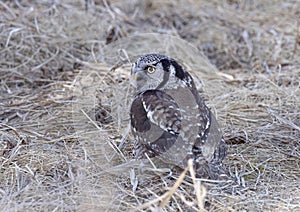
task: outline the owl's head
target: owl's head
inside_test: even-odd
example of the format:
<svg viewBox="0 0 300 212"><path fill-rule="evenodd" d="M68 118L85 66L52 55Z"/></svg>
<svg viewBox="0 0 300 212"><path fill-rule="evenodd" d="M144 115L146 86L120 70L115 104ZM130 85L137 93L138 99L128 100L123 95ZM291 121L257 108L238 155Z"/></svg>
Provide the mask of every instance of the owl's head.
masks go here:
<svg viewBox="0 0 300 212"><path fill-rule="evenodd" d="M185 86L192 87L193 81L190 75L184 70L183 66L178 63L173 59L167 56L159 54L147 54L138 58L134 64L131 73L133 85L137 88L137 92L142 92L148 90L153 90L174 89L179 86Z"/></svg>

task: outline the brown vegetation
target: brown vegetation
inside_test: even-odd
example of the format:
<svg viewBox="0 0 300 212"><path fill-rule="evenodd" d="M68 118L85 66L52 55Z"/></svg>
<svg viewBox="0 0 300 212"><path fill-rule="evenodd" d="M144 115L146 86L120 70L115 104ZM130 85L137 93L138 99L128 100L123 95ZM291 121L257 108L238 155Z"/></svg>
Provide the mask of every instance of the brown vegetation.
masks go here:
<svg viewBox="0 0 300 212"><path fill-rule="evenodd" d="M118 210L153 210L161 205L164 211L196 211L203 207L208 211L300 211L300 46L300 2L295 0L283 1L278 0L176 1L120 1L81 0L51 1L4 1L0 3L0 211L73 211L113 209ZM201 54L193 55L183 52L175 54L191 69L193 75L201 80L198 84L199 89L203 90L210 106L216 113L229 146L228 156L224 162L231 179L219 182L195 179L188 176L180 179L180 173L169 173L167 168L143 167L131 160L133 139L128 128L128 106L132 92L129 84L130 64L120 64L111 56L122 42L126 44L123 54L129 49L138 49L136 53L157 49L169 53L187 46L183 40L192 44L209 59L209 63ZM151 40L144 39L148 49L127 46L135 39L134 35L148 32L165 34ZM168 35L180 38L175 49L168 51L163 44L154 40ZM199 57L201 66L197 71L189 61Z"/></svg>

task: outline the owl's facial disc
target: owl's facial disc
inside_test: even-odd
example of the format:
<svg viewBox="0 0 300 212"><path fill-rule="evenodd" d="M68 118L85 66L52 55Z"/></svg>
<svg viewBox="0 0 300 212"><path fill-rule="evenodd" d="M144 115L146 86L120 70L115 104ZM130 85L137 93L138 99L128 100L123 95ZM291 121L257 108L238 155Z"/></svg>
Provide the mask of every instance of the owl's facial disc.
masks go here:
<svg viewBox="0 0 300 212"><path fill-rule="evenodd" d="M183 83L190 84L190 80L189 75L185 73L185 71L182 66L178 64L175 60L164 55L156 54L146 54L137 59L133 66L131 74L131 79L132 84L136 87L138 92L141 92L146 90L157 89L163 89L175 87Z"/></svg>
<svg viewBox="0 0 300 212"><path fill-rule="evenodd" d="M153 89L156 87L152 87L156 84L155 81L157 81L154 76L153 76L156 71L156 65L157 61L147 62L146 62L138 60L136 61L138 62L134 63L131 74L131 84L135 87L136 87L138 91L145 90L146 88L149 89Z"/></svg>

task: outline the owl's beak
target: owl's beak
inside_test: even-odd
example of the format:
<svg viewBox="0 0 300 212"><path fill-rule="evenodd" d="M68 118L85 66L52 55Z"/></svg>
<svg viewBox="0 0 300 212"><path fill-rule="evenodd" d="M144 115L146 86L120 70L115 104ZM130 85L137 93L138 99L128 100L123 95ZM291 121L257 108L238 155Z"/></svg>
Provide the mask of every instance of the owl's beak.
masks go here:
<svg viewBox="0 0 300 212"><path fill-rule="evenodd" d="M135 87L137 88L143 85L145 80L145 75L143 71L137 69L133 69L132 71L131 78L131 84Z"/></svg>
<svg viewBox="0 0 300 212"><path fill-rule="evenodd" d="M133 72L131 78L131 84L136 88L139 86L141 81L143 77L142 76L141 77L142 73L138 71L137 72Z"/></svg>
<svg viewBox="0 0 300 212"><path fill-rule="evenodd" d="M135 75L133 77L134 81L137 81L139 73L138 75L138 72L137 72L133 74Z"/></svg>
<svg viewBox="0 0 300 212"><path fill-rule="evenodd" d="M132 68L131 75L131 80L130 80L132 87L133 85L136 89L137 87L138 73L138 69L137 71L134 63Z"/></svg>
<svg viewBox="0 0 300 212"><path fill-rule="evenodd" d="M134 81L139 82L144 81L146 77L144 72L142 71L136 70L138 71L133 72L132 77Z"/></svg>
<svg viewBox="0 0 300 212"><path fill-rule="evenodd" d="M142 71L138 71L134 73L133 76L134 81L140 82L138 81L143 81L145 78L146 77L144 72Z"/></svg>

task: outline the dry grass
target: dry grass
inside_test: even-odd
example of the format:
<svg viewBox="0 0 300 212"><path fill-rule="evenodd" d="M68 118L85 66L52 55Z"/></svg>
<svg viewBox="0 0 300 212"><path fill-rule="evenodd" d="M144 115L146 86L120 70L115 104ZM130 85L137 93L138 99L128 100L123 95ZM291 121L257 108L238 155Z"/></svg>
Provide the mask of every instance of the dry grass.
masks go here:
<svg viewBox="0 0 300 212"><path fill-rule="evenodd" d="M45 0L32 3L28 1L0 1L0 8L0 165L0 211L54 211L146 210L157 210L160 205L163 211L195 211L202 207L209 211L300 211L300 82L300 5L298 1L257 0L199 1L130 1L125 7L123 1L52 1ZM144 161L144 166L132 159L132 139L128 126L128 108L132 91L129 85L129 64L118 65L116 50L121 47L126 51L120 53L126 62L127 53L131 61L136 54L152 50L174 55L190 67L194 76L199 78L198 87L204 91L210 106L216 113L229 145L228 156L224 163L232 180L219 182L196 180L186 175L181 181L179 173L170 174L167 168L154 166ZM203 52L214 67L199 53L181 40L169 39L167 35L136 35L145 32L163 33L186 40ZM171 188L172 194L167 201L162 200ZM166 37L168 42L158 40Z"/></svg>

